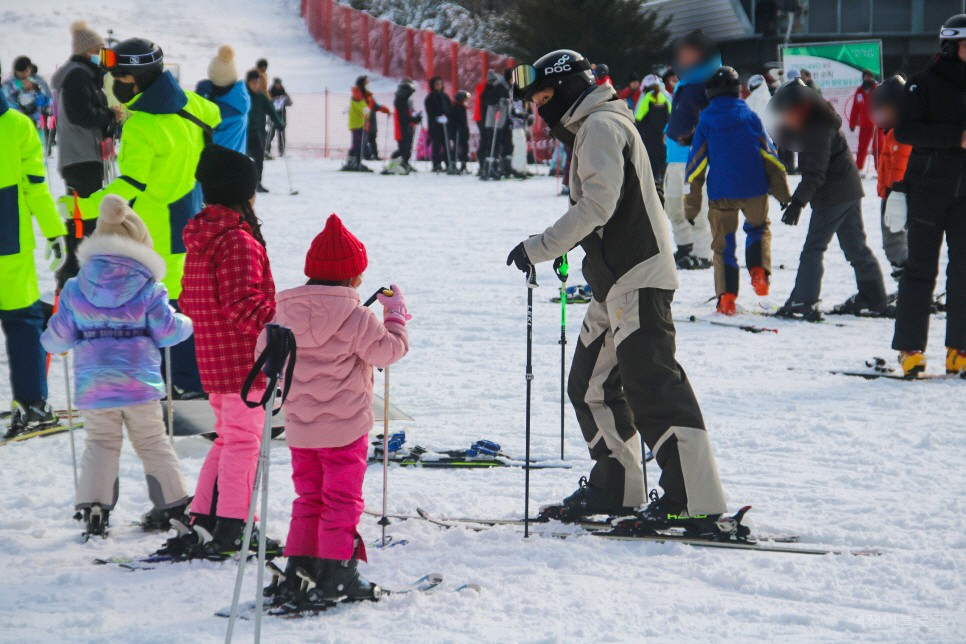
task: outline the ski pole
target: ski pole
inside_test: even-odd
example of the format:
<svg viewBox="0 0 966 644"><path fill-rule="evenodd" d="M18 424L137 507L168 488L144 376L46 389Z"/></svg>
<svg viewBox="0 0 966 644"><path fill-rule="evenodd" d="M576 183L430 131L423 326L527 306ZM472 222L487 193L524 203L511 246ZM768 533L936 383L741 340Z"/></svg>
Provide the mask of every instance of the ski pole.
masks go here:
<svg viewBox="0 0 966 644"><path fill-rule="evenodd" d="M531 401L533 374L532 361L533 319L533 291L537 286L535 266L530 265L527 275L527 344L526 367L526 408L525 439L526 443L525 452L525 501L524 524L524 539L529 538L529 523L530 519L529 506L530 480L531 442Z"/></svg>
<svg viewBox="0 0 966 644"><path fill-rule="evenodd" d="M68 354L64 352L63 357L63 364L65 380L65 388L67 404L68 427L73 469L74 488L76 496L78 485L78 472L74 432L71 385Z"/></svg>
<svg viewBox="0 0 966 644"><path fill-rule="evenodd" d="M387 366L384 371L384 402L383 437L384 441L383 448L383 478L382 501L382 516L379 522L382 532L382 547L385 548L387 544L387 538L386 531L389 521L387 514L388 467L389 453L388 436L389 438L389 396L390 392L389 367Z"/></svg>
<svg viewBox="0 0 966 644"><path fill-rule="evenodd" d="M450 145L450 138L449 140L447 122L442 123L444 135L444 146L446 151L447 167L447 174L453 174L453 157Z"/></svg>
<svg viewBox="0 0 966 644"><path fill-rule="evenodd" d="M388 154L389 147L388 140L388 136L391 114L386 114L386 123L384 131L384 137L383 154Z"/></svg>
<svg viewBox="0 0 966 644"><path fill-rule="evenodd" d="M288 161L288 158L283 149L281 153L284 163L288 180L289 190L290 197L298 194L298 191L293 189L292 177Z"/></svg>
<svg viewBox="0 0 966 644"><path fill-rule="evenodd" d="M565 417L566 387L565 383L566 373L566 322L567 292L566 285L569 273L569 265L566 252L561 258L561 263L556 270L557 275L560 280L561 318L561 332L560 343L561 347L560 396L560 459L565 460L564 450L565 446Z"/></svg>
<svg viewBox="0 0 966 644"><path fill-rule="evenodd" d="M170 347L165 347L164 350L166 377L166 391L167 413L167 431L170 443L173 445L174 432L173 419L173 387L172 378L171 351Z"/></svg>
<svg viewBox="0 0 966 644"><path fill-rule="evenodd" d="M267 343L265 349L257 360L242 389L242 398L250 408L262 406L266 410L257 465L242 540L228 628L226 634L226 644L231 642L238 609L248 550L254 528L256 501L261 494L261 513L257 555L258 567L256 575L256 607L254 641L260 643L261 628L264 600L263 587L266 552L269 474L272 423L280 378L284 372L285 382L282 397L282 405L288 392L296 358L296 344L291 330L276 324L266 325ZM260 402L249 402L246 396L260 371L268 376L267 389Z"/></svg>

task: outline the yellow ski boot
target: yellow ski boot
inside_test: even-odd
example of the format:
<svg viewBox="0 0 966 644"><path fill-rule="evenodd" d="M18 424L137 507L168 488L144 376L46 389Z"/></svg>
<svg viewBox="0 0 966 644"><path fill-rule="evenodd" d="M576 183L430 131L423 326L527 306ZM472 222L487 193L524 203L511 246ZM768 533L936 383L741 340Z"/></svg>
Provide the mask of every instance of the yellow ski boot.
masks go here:
<svg viewBox="0 0 966 644"><path fill-rule="evenodd" d="M904 377L909 378L914 378L926 370L927 363L926 358L922 351L904 351L899 354L899 361Z"/></svg>
<svg viewBox="0 0 966 644"><path fill-rule="evenodd" d="M947 347L946 368L946 372L949 374L958 374L963 375L966 370L966 351L950 348Z"/></svg>

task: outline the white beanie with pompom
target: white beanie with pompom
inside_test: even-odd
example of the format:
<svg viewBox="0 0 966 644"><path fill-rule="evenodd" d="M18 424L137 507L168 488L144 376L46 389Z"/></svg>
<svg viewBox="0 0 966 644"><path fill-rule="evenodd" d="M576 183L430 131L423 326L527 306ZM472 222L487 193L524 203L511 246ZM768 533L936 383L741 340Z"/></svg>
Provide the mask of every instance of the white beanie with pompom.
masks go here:
<svg viewBox="0 0 966 644"><path fill-rule="evenodd" d="M153 248L153 241L144 223L123 198L117 195L109 194L104 197L100 205L99 216L93 236L115 235L127 238Z"/></svg>
<svg viewBox="0 0 966 644"><path fill-rule="evenodd" d="M235 56L233 48L226 44L219 47L217 55L212 59L208 67L208 77L215 86L224 87L232 85L239 80L236 66L234 60Z"/></svg>
<svg viewBox="0 0 966 644"><path fill-rule="evenodd" d="M88 27L87 23L79 19L71 24L70 29L72 40L71 50L73 55L80 55L97 48L103 48L104 42L100 35Z"/></svg>

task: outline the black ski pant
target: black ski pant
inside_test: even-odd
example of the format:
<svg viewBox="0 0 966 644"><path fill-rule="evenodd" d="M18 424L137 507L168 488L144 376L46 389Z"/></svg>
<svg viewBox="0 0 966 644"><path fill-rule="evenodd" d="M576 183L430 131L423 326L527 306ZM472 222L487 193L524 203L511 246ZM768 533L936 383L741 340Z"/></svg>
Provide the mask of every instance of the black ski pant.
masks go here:
<svg viewBox="0 0 966 644"><path fill-rule="evenodd" d="M47 400L48 392L45 364L46 354L40 341L44 319L41 305L38 301L25 308L16 310L0 310L0 324L5 338L10 380L13 398L25 405L42 399Z"/></svg>
<svg viewBox="0 0 966 644"><path fill-rule="evenodd" d="M853 267L859 293L870 306L885 304L887 297L882 274L877 260L867 243L861 212L861 199L836 205L823 207L813 207L805 242L800 257L800 263L794 288L789 298L792 302L812 305L820 302L821 284L824 273L824 255L832 239L837 236L845 257Z"/></svg>
<svg viewBox="0 0 966 644"><path fill-rule="evenodd" d="M948 245L946 333L945 346L966 351L966 196L956 197L930 186L910 184L908 195L908 259L900 281L895 330L892 348L901 351L926 350L933 294L938 276L939 259L944 236Z"/></svg>
<svg viewBox="0 0 966 644"><path fill-rule="evenodd" d="M489 149L487 146L487 141L486 130L484 121L476 121L478 129L479 137L476 153L476 160L482 165L482 164L489 153Z"/></svg>
<svg viewBox="0 0 966 644"><path fill-rule="evenodd" d="M247 155L252 158L256 166L258 184L262 184L262 179L264 160L266 148L266 136L264 131L249 129L247 135Z"/></svg>
<svg viewBox="0 0 966 644"><path fill-rule="evenodd" d="M440 124L430 124L429 130L432 165L434 169L438 168L444 163L448 164L447 148L448 144L443 126Z"/></svg>
<svg viewBox="0 0 966 644"><path fill-rule="evenodd" d="M400 139L397 143L397 150L392 153L391 157L401 159L404 164L408 165L411 157L413 138L413 128L407 127L400 133Z"/></svg>
<svg viewBox="0 0 966 644"><path fill-rule="evenodd" d="M61 174L66 186L68 196L72 196L75 191L79 198L86 198L103 187L104 179L104 167L102 162L96 161L68 165L61 169ZM61 290L68 279L77 276L79 269L76 253L80 242L91 235L95 231L97 219L81 220L79 225L81 229L78 235L78 224L72 219L67 219L66 224L68 233L66 237L67 257L65 264L56 274L56 285L57 291Z"/></svg>
<svg viewBox="0 0 966 644"><path fill-rule="evenodd" d="M675 331L671 314L673 291L645 288L609 298L606 302L591 301L585 316L569 377L568 393L594 463L589 478L590 485L610 493L612 503L627 507L640 506L647 502L642 466L642 440L652 451L661 470L660 484L669 503L690 515L723 513L726 509L726 503L699 405L684 371L676 361Z"/></svg>

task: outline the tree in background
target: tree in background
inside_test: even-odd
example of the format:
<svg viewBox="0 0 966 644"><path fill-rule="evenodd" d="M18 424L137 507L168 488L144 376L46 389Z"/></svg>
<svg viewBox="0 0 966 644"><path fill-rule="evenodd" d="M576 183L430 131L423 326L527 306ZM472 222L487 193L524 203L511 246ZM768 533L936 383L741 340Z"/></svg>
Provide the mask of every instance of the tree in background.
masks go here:
<svg viewBox="0 0 966 644"><path fill-rule="evenodd" d="M545 0L516 0L501 22L510 43L510 52L522 62L531 62L550 51L563 48L576 50L594 63L606 63L609 67L611 76L620 84L626 83L631 73L644 74L666 63L670 34L667 26L670 19L661 20L654 12L643 7L640 0L556 0L552 3Z"/></svg>

